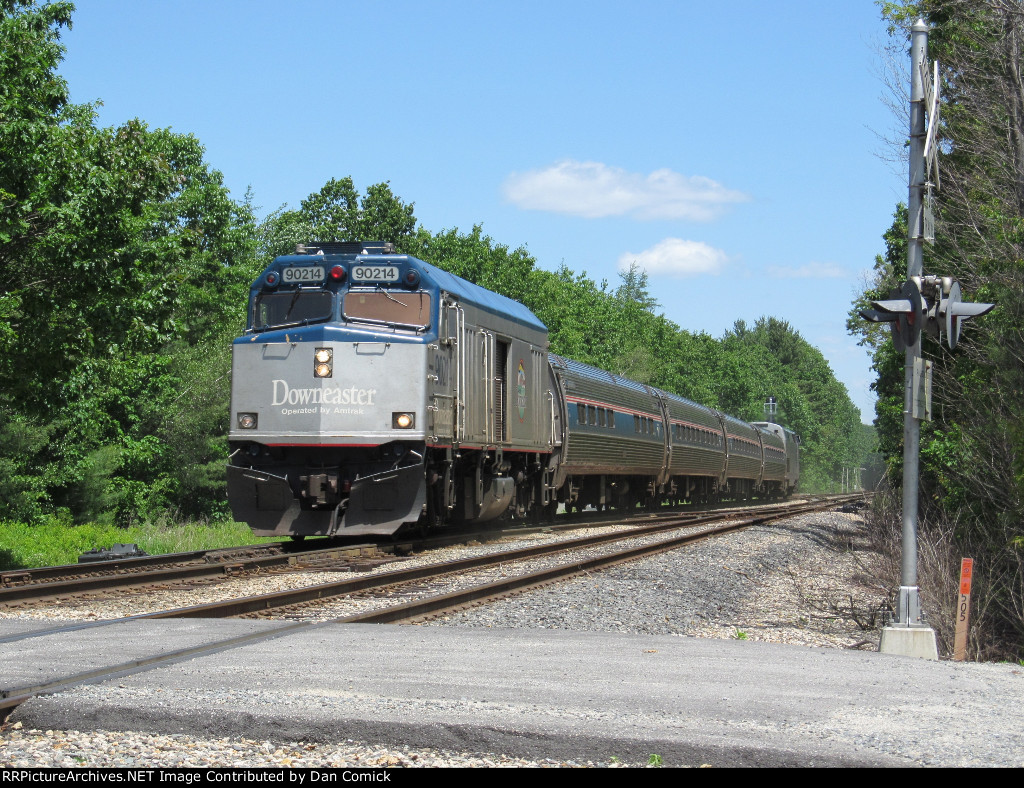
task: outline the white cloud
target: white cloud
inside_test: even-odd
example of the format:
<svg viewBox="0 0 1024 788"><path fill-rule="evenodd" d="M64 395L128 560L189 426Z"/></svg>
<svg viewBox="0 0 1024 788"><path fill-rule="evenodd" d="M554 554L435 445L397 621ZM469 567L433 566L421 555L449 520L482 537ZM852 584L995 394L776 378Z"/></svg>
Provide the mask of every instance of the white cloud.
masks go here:
<svg viewBox="0 0 1024 788"><path fill-rule="evenodd" d="M701 274L717 274L728 259L724 252L701 242L672 238L667 238L654 246L639 253L626 252L619 257L618 264L619 270L627 271L634 262L650 275L687 276Z"/></svg>
<svg viewBox="0 0 1024 788"><path fill-rule="evenodd" d="M667 169L659 169L646 176L596 162L581 162L567 159L543 169L509 175L502 187L506 199L524 209L549 211L591 218L628 215L638 219L679 219L695 221L710 221L722 213L730 204L748 200L747 194L726 188L712 179L701 176L686 176Z"/></svg>
<svg viewBox="0 0 1024 788"><path fill-rule="evenodd" d="M849 273L838 264L832 263L811 262L799 267L777 266L769 266L767 272L770 277L775 278L848 278Z"/></svg>

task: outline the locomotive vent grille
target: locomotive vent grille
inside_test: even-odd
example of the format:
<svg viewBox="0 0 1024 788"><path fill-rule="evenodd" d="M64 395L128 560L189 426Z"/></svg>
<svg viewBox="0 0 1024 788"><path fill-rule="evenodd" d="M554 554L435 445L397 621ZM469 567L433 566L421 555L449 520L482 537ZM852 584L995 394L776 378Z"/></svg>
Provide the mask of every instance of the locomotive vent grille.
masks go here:
<svg viewBox="0 0 1024 788"><path fill-rule="evenodd" d="M500 340L496 343L495 374L494 385L495 391L494 395L495 409L495 441L501 443L507 441L507 416L506 412L507 388L507 372L509 349L509 344Z"/></svg>

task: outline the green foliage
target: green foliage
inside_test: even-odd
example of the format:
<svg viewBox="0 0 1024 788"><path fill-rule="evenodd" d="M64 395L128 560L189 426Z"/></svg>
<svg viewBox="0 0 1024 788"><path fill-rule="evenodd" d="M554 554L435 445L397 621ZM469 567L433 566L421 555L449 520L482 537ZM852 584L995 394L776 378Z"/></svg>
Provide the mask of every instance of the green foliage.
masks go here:
<svg viewBox="0 0 1024 788"><path fill-rule="evenodd" d="M229 424L231 337L238 332L229 328L208 344L181 348L173 356L168 372L173 381L173 396L165 397L147 413L148 423L163 447L161 473L169 506L180 516L191 518L228 516L228 509L224 487L228 453L227 436Z"/></svg>
<svg viewBox="0 0 1024 788"><path fill-rule="evenodd" d="M299 210L287 210L283 207L272 213L259 228L259 258L268 261L278 255L294 253L297 244L315 241L336 241L367 240L391 242L399 249L406 252L416 245L416 220L413 212L414 204L406 204L393 194L388 183L381 183L370 186L361 198L350 177L329 180L321 190L302 201Z"/></svg>
<svg viewBox="0 0 1024 788"><path fill-rule="evenodd" d="M49 442L51 430L33 421L8 407L0 406L0 498L7 516L30 523L38 521L42 517L47 499L47 494L40 484L40 477L45 477L47 466L45 458L45 449Z"/></svg>
<svg viewBox="0 0 1024 788"><path fill-rule="evenodd" d="M896 207L892 223L883 235L886 252L875 257L873 278L868 287L853 303L847 321L847 330L859 337L858 344L869 348L872 356L872 367L876 374L876 379L871 386L877 395L875 424L878 432L879 450L888 459L890 476L900 477L902 465L903 409L904 405L904 356L896 351L891 339L891 330L888 324L877 324L864 321L859 315L860 310L869 307L870 301L888 298L906 277L907 245L908 230L907 206L901 204Z"/></svg>
<svg viewBox="0 0 1024 788"><path fill-rule="evenodd" d="M75 514L76 521L81 522L107 520L110 513L116 509L119 501L118 491L112 477L120 465L122 450L119 445L105 445L91 452L83 458L75 482L67 491L64 500Z"/></svg>
<svg viewBox="0 0 1024 788"><path fill-rule="evenodd" d="M648 761L648 766L659 767L663 766L663 757L657 754L650 754Z"/></svg>
<svg viewBox="0 0 1024 788"><path fill-rule="evenodd" d="M125 528L107 524L88 523L72 527L66 518L52 516L44 518L36 525L0 520L0 570L71 564L75 564L81 554L95 548L109 548L114 544L138 544L141 549L150 554L174 553L243 545L266 540L255 539L247 526L229 521L214 523L199 521L177 524L161 521Z"/></svg>
<svg viewBox="0 0 1024 788"><path fill-rule="evenodd" d="M475 225L469 234L461 234L457 228L432 234L421 227L415 235L398 244L401 251L414 255L447 271L488 289L525 303L536 260L523 247L513 250L506 246L495 242L491 237L483 234L482 225Z"/></svg>
<svg viewBox="0 0 1024 788"><path fill-rule="evenodd" d="M778 404L777 420L801 435L801 486L805 489L828 489L831 483L842 478L843 469L861 468L875 446L862 430L859 415L844 386L837 381L825 357L786 322L775 318L760 317L752 328L740 320L725 337L724 344L729 353L723 360L719 376L722 387L720 402L722 410L752 421L764 420L762 406L767 396L775 396Z"/></svg>
<svg viewBox="0 0 1024 788"><path fill-rule="evenodd" d="M11 0L0 6L0 186L4 209L0 216L0 375L4 383L0 401L20 414L12 429L32 426L51 437L9 473L11 496L0 499L0 515L32 520L48 509L67 508L78 522L110 514L124 524L146 511L174 505L175 485L159 475L173 455L153 431L155 406L174 396L175 379L167 371L171 353L222 338L226 324L237 332L242 307L222 308L223 303L243 305L251 277L255 225L249 204L232 201L219 175L203 162L203 149L194 137L151 128L136 119L115 128L97 128L93 108L68 104L67 84L55 73L64 51L59 42L60 29L70 25L70 3L43 5ZM25 482L29 465L36 475L34 486Z"/></svg>

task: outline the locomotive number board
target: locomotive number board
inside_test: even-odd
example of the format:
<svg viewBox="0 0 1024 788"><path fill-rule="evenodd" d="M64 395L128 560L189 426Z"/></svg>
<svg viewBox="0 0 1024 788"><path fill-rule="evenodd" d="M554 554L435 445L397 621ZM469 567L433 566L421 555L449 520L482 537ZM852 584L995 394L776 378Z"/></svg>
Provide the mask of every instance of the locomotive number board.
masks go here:
<svg viewBox="0 0 1024 788"><path fill-rule="evenodd" d="M282 280L286 283L322 282L326 274L324 266L293 266L282 269Z"/></svg>
<svg viewBox="0 0 1024 788"><path fill-rule="evenodd" d="M400 277L398 268L394 266L354 266L351 271L351 279L355 282L398 282Z"/></svg>

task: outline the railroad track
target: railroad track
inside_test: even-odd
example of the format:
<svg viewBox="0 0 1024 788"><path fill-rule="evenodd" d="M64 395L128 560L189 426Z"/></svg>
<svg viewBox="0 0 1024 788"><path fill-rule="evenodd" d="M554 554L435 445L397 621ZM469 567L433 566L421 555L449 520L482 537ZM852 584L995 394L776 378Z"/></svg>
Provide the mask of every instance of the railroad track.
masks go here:
<svg viewBox="0 0 1024 788"><path fill-rule="evenodd" d="M468 540L485 542L540 532L581 529L605 526L610 523L629 524L648 522L654 517L685 520L706 517L711 509L701 511L644 513L591 513L564 518L561 522L494 529L457 530L432 537L374 543L356 543L342 539L319 539L301 544L290 541L199 551L0 572L0 609L27 608L51 600L69 600L84 597L89 598L130 589L164 589L203 585L259 574L312 571L364 571L398 556L464 543ZM719 512L736 512L745 510L718 508Z"/></svg>
<svg viewBox="0 0 1024 788"><path fill-rule="evenodd" d="M437 578L570 550L576 552L627 539L647 542L597 555L577 557L556 566L469 586L454 592L426 592L422 598L319 621L298 621L279 624L270 631L257 631L85 671L44 682L0 690L0 720L13 709L35 695L61 691L80 684L97 682L224 650L338 623L375 623L413 621L444 614L460 608L663 551L747 527L808 512L824 510L864 496L849 496L811 503L772 508L765 512L738 517L735 512L722 512L699 518L702 531L690 531L698 524L692 516L669 518L653 516L658 522L617 533L595 535L406 570L400 569L345 581L289 591L110 620L25 632L0 638L0 645L26 639L51 637L58 640L72 633L139 620L250 615L361 592L398 587ZM665 532L685 528L688 532L657 538Z"/></svg>
<svg viewBox="0 0 1024 788"><path fill-rule="evenodd" d="M647 525L636 525L628 530L580 537L441 563L396 570L336 582L147 614L142 618L201 618L280 615L288 611L335 599L354 598L387 590L391 598L415 594L419 599L346 615L321 614L338 623L395 623L421 620L512 593L677 548L687 544L774 520L834 507L850 499L845 498L819 502L768 507L750 513L718 512L700 516L647 516L657 521ZM440 581L500 567L509 572L514 564L539 558L573 553L584 553L554 567L522 572L499 580L475 584L454 592L433 592L429 584L442 585ZM595 548L619 542L637 540L644 542L597 555L588 553ZM687 530L662 539L656 537L681 529Z"/></svg>
<svg viewBox="0 0 1024 788"><path fill-rule="evenodd" d="M264 550L255 550L251 547L99 562L85 565L77 573L78 565L9 571L0 574L0 607L10 607L30 605L46 600L77 597L82 595L140 586L153 587L166 587L173 584L206 582L228 579L260 572L313 570L320 567L361 571L387 560L374 545L356 545L281 552L282 545L276 543Z"/></svg>
<svg viewBox="0 0 1024 788"><path fill-rule="evenodd" d="M120 573L139 572L162 567L200 563L215 563L248 559L264 555L278 554L287 551L292 545L288 542L273 542L264 544L167 554L105 560L85 563L0 571L0 587L10 587Z"/></svg>

